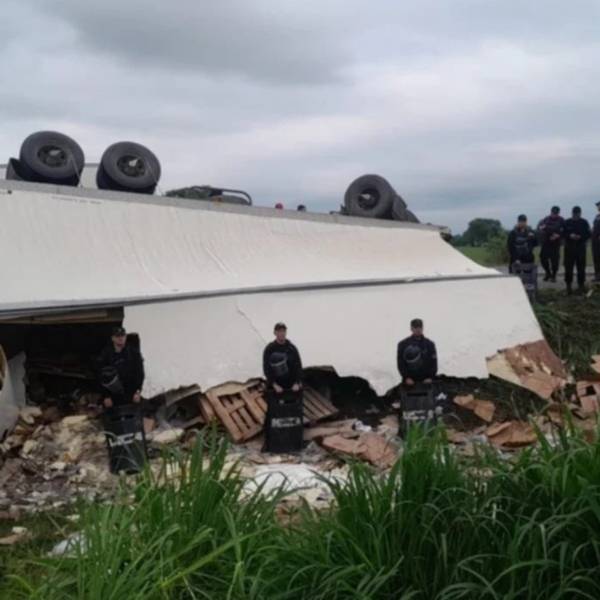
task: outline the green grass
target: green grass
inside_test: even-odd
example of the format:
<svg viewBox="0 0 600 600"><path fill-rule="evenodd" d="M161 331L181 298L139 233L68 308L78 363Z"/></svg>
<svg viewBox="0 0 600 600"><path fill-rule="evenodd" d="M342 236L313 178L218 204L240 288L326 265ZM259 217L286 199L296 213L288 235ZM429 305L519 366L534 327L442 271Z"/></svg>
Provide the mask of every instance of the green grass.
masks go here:
<svg viewBox="0 0 600 600"><path fill-rule="evenodd" d="M455 248L467 257L483 266L502 266L502 263L490 256L486 247L482 246L475 247L471 246L455 246ZM589 267L593 266L593 258L590 244L588 244L587 253L587 266ZM534 248L534 255L537 263L539 264L539 247ZM561 252L561 268L563 264L562 262L564 249Z"/></svg>
<svg viewBox="0 0 600 600"><path fill-rule="evenodd" d="M328 481L336 501L330 511L316 512L305 506L291 524L278 522L275 509L282 496L280 490L266 495L244 492L244 482L235 470L225 469L225 445L215 440L199 440L190 460L174 455L164 463L176 461L181 473L174 479L147 473L125 487L119 500L111 505L91 505L84 509L80 526L87 542L76 548L74 556L51 560L35 553L22 557L20 571L5 578L5 598L102 600L267 599L279 600L394 599L597 599L600 595L600 442L588 444L574 432L562 435L556 448L544 442L509 462L484 449L468 461L452 454L439 431L428 437L413 436L390 474L380 475L364 464L353 464L347 483Z"/></svg>
<svg viewBox="0 0 600 600"><path fill-rule="evenodd" d="M590 367L590 357L600 353L600 290L596 290L587 297L575 296L567 296L563 293L552 290L543 290L539 295L539 300L533 307L545 337L557 355L566 363L568 370L574 374L576 378L582 378L589 375Z"/></svg>
<svg viewBox="0 0 600 600"><path fill-rule="evenodd" d="M468 258L481 265L486 266L499 266L497 265L490 264L487 254L486 248L482 246L477 247L471 246L457 246L456 249L462 253Z"/></svg>

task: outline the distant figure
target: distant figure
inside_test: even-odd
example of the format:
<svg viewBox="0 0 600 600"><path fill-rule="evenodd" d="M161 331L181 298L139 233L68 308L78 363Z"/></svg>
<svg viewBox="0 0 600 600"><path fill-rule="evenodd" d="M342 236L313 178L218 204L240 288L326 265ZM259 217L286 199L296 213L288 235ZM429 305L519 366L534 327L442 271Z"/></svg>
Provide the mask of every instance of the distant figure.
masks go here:
<svg viewBox="0 0 600 600"><path fill-rule="evenodd" d="M556 278L560 261L560 249L564 232L564 220L560 215L560 208L557 206L553 206L550 214L540 221L538 226L538 230L541 246L540 260L545 273L544 281L549 281L556 282Z"/></svg>
<svg viewBox="0 0 600 600"><path fill-rule="evenodd" d="M411 330L411 335L400 342L397 347L397 364L399 372L402 377L402 383L407 386L412 386L416 383L431 383L437 372L438 365L436 348L435 344L424 336L423 331L423 321L420 319L413 319L410 324Z"/></svg>
<svg viewBox="0 0 600 600"><path fill-rule="evenodd" d="M575 206L572 210L572 217L566 220L564 226L565 250L565 280L568 294L572 294L572 287L574 268L575 266L577 270L577 274L578 292L585 292L587 242L591 235L590 227L588 221L581 217L581 207Z"/></svg>
<svg viewBox="0 0 600 600"><path fill-rule="evenodd" d="M279 202L275 204L275 209L284 209L284 205L281 203Z"/></svg>
<svg viewBox="0 0 600 600"><path fill-rule="evenodd" d="M536 262L533 253L533 249L537 244L536 236L532 229L528 225L526 215L522 214L518 216L517 223L513 229L509 234L507 241L507 245L510 258L509 267L509 272L513 273L513 265L516 263L529 264Z"/></svg>
<svg viewBox="0 0 600 600"><path fill-rule="evenodd" d="M302 371L302 364L299 352L295 345L290 342L287 338L287 328L285 324L280 322L274 326L274 330L275 340L268 344L265 349L263 355L263 369L268 388L272 389L279 394L287 390L291 390L295 392L299 391L301 387Z"/></svg>
<svg viewBox="0 0 600 600"><path fill-rule="evenodd" d="M139 403L141 399L141 392L145 376L142 356L138 348L128 343L125 329L119 326L113 329L110 343L104 348L98 359L97 363L99 382L104 395L103 400L104 406L109 409L116 406L132 403Z"/></svg>
<svg viewBox="0 0 600 600"><path fill-rule="evenodd" d="M307 210L306 206L302 204L299 204L297 207L297 211L302 212L306 212Z"/></svg>
<svg viewBox="0 0 600 600"><path fill-rule="evenodd" d="M595 282L600 282L600 201L596 203L597 213L593 223L592 238L592 247L594 267L595 274L594 279Z"/></svg>

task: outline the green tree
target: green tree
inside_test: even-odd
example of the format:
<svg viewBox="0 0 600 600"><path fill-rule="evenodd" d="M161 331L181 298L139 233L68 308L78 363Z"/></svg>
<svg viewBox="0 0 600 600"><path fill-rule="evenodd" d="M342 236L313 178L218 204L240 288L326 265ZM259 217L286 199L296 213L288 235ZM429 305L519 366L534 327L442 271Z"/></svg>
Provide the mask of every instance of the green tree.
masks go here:
<svg viewBox="0 0 600 600"><path fill-rule="evenodd" d="M465 245L477 246L481 246L493 238L503 234L503 230L500 221L495 219L477 218L469 222L468 227L462 237L462 240Z"/></svg>

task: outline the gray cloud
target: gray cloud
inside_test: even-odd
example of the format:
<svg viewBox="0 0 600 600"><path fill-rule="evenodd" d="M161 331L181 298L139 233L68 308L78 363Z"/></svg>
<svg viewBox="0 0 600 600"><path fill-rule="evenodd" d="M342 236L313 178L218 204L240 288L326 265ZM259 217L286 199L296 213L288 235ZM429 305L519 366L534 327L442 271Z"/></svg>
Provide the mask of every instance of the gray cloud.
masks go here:
<svg viewBox="0 0 600 600"><path fill-rule="evenodd" d="M498 2L475 0L370 3L362 0L299 3L283 0L203 2L181 0L170 3L106 0L100 4L77 1L7 0L0 29L4 84L0 88L1 142L5 157L16 154L21 140L34 129L59 129L78 138L89 160L97 160L106 146L119 139L134 139L153 148L163 163L163 188L205 183L248 189L260 205L283 201L289 207L301 202L316 210L337 209L349 182L363 172L379 172L388 178L422 218L461 229L475 216L498 217L508 226L520 211L539 218L555 200L567 207L578 201L589 212L598 187L600 46L597 36L599 5L595 2Z"/></svg>

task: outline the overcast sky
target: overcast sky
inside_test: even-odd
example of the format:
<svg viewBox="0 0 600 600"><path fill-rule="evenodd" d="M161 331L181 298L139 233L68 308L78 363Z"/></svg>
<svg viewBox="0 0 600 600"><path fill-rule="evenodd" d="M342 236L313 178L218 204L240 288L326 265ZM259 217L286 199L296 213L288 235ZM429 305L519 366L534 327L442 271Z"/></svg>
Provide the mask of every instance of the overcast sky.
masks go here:
<svg viewBox="0 0 600 600"><path fill-rule="evenodd" d="M600 8L598 0L469 0L370 1L352 0L174 0L170 2L146 0L4 0L0 28L3 84L0 88L0 142L6 159L17 154L22 140L36 129L54 129L71 135L82 145L88 161L97 161L108 145L124 138L146 144L157 154L163 166L162 190L196 183L247 189L260 205L305 203L311 210L337 209L350 180L369 171L385 176L422 220L449 225L458 233L472 217L499 217L507 227L521 211L537 221L554 202L567 209L579 202L589 218L594 214L593 202L600 198Z"/></svg>

